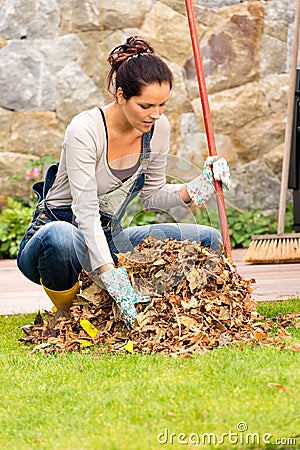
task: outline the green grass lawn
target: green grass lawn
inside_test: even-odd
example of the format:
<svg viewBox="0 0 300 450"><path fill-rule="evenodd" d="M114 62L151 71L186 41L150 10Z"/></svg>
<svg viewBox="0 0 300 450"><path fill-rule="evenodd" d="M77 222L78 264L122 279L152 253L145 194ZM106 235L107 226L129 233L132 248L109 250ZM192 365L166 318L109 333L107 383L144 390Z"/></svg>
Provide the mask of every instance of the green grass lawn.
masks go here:
<svg viewBox="0 0 300 450"><path fill-rule="evenodd" d="M300 359L299 352L264 347L244 348L223 347L192 358L149 356L125 354L114 355L70 354L46 356L36 352L30 355L30 347L19 347L17 340L24 335L18 326L33 322L34 315L0 316L0 347L1 351L0 372L0 450L62 449L69 450L127 449L132 450L213 448L232 449L261 448L284 449L300 449L300 391L299 387L300 369ZM280 312L300 311L300 298L287 302L278 302L259 305L259 313L273 318ZM300 340L300 328L289 329L294 340ZM194 445L199 441L205 441L206 445Z"/></svg>

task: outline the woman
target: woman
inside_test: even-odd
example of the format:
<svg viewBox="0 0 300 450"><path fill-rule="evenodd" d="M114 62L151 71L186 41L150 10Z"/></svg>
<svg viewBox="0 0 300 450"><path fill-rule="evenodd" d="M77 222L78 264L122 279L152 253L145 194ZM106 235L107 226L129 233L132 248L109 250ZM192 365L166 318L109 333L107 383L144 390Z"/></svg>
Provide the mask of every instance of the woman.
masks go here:
<svg viewBox="0 0 300 450"><path fill-rule="evenodd" d="M128 328L133 327L136 316L134 303L148 300L133 289L123 267L116 268L116 253L130 250L149 235L201 242L205 246L218 250L220 243L220 234L214 228L188 224L162 224L121 229L121 219L129 202L139 193L144 209L164 209L186 204L193 200L199 205L205 203L214 191L211 166L215 177L228 185L230 176L226 162L223 158L208 158L199 177L186 184L166 184L165 172L169 143L169 122L163 113L172 87L173 77L169 67L155 54L151 45L138 37L129 37L124 45L120 45L111 52L108 59L111 67L108 77L108 88L115 100L101 108L96 107L76 115L67 128L59 164L50 167L44 182L38 182L33 187L39 198L38 207L33 216L33 220L20 245L18 265L23 274L36 283L40 283L56 307L68 310L78 291L79 275L83 267L97 284L105 287L116 302L122 317Z"/></svg>

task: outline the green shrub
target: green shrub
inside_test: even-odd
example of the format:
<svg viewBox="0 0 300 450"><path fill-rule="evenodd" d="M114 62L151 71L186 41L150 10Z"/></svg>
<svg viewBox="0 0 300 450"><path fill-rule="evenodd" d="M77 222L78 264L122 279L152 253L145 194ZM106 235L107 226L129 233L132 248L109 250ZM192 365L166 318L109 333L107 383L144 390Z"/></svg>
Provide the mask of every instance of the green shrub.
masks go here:
<svg viewBox="0 0 300 450"><path fill-rule="evenodd" d="M19 245L22 238L31 220L33 208L25 205L20 201L15 200L8 196L7 205L0 214L0 258L15 258L17 254Z"/></svg>
<svg viewBox="0 0 300 450"><path fill-rule="evenodd" d="M256 209L248 211L242 211L232 207L228 207L226 212L231 243L233 248L246 247L250 244L253 235L277 234L277 216L271 215L267 215L260 209ZM124 227L144 225L161 222L158 218L158 213L154 211L141 211L142 208L137 198L134 202L137 212L129 221L129 216L125 215L122 223ZM213 227L220 230L219 216L218 211L214 209L210 210L196 208L193 212L196 223ZM294 231L293 226L293 206L291 202L287 207L285 225L285 233L291 233ZM172 221L166 213L164 222ZM160 219L165 215L159 215Z"/></svg>
<svg viewBox="0 0 300 450"><path fill-rule="evenodd" d="M273 215L266 215L261 209L257 209L244 212L231 207L230 207L226 209L226 212L231 244L233 248L243 247L247 247L250 243L253 235L277 234L277 227L278 219ZM213 210L209 211L205 210L195 210L194 215L197 223L212 226L220 230L219 218L217 210ZM286 212L285 229L285 233L293 233L293 204L288 204Z"/></svg>
<svg viewBox="0 0 300 450"><path fill-rule="evenodd" d="M243 212L234 208L227 208L227 218L232 248L243 247L247 247L250 243L253 235L268 234L277 234L277 217L267 215L260 209ZM5 208L0 214L0 258L15 258L17 254L19 244L31 220L33 208L35 207L26 205L21 201L13 199L9 197ZM158 215L162 220L158 220L158 216L157 211L142 211L139 200L137 199L134 206L138 213L130 215L125 213L122 223L123 227L148 225L154 223L165 221L171 221L170 216ZM205 210L195 209L194 214L195 222L204 225L212 226L220 230L219 218L217 210ZM289 204L286 212L285 233L293 233L293 205Z"/></svg>

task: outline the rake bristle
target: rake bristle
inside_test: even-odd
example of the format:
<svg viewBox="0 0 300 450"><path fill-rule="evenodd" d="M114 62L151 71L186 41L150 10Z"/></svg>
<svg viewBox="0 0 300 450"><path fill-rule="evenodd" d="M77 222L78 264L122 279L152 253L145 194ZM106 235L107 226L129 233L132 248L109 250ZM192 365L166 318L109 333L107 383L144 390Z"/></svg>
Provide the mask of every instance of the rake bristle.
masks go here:
<svg viewBox="0 0 300 450"><path fill-rule="evenodd" d="M252 241L244 257L244 262L259 263L293 263L300 262L300 234L296 234L292 235L284 235L282 236L278 235L254 236Z"/></svg>

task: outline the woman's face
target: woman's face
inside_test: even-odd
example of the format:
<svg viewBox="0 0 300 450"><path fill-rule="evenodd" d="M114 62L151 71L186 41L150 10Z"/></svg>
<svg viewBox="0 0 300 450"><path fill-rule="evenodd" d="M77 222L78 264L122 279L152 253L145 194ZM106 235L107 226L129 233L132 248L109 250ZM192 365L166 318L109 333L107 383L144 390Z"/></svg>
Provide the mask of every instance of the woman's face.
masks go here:
<svg viewBox="0 0 300 450"><path fill-rule="evenodd" d="M170 94L170 84L167 82L161 84L157 83L145 86L142 90L140 96L134 96L129 99L124 99L122 90L119 87L117 94L118 104L121 105L122 111L125 118L130 125L140 131L143 132L149 131L153 124L158 120L165 110L167 101Z"/></svg>

